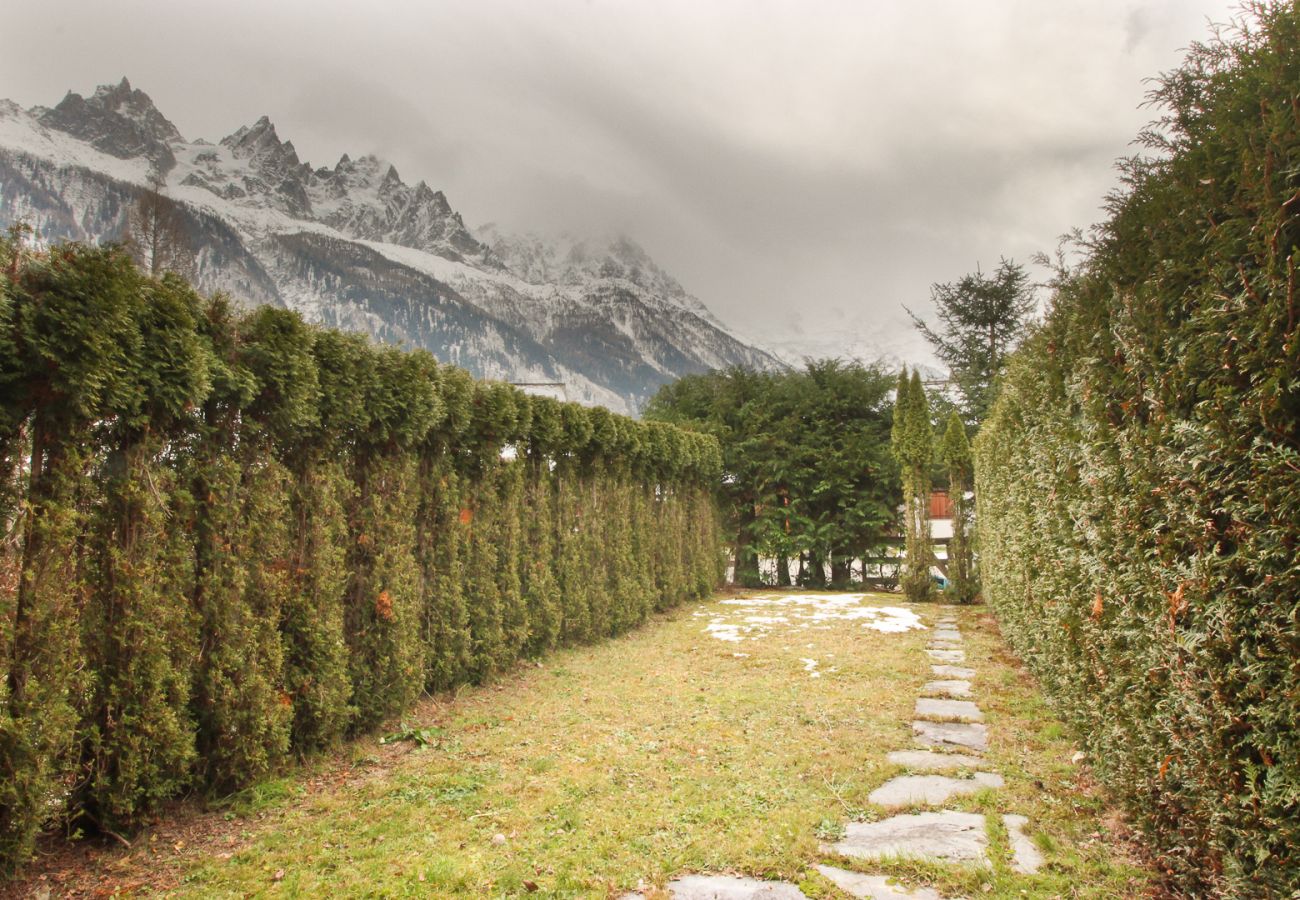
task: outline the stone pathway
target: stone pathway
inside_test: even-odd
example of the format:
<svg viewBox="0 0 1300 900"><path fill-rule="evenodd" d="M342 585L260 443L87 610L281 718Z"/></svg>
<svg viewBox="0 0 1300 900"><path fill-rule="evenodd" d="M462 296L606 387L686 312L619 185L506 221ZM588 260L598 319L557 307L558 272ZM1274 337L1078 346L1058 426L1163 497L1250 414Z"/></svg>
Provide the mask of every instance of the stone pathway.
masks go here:
<svg viewBox="0 0 1300 900"><path fill-rule="evenodd" d="M1005 782L1000 774L980 770L983 751L987 749L988 731L970 685L976 670L963 665L967 660L956 619L940 619L925 650L933 662L931 668L936 680L925 683L915 705L914 736L920 750L889 753L890 762L920 772L970 772L969 776L905 774L892 779L870 794L870 801L890 809L941 805L951 798L1001 788ZM905 856L936 863L990 866L984 815L942 810L897 815L873 823L849 823L842 839L824 849L842 856L872 861L893 856ZM1029 823L1024 816L1003 815L1013 852L1013 871L1032 875L1044 863L1041 855L1022 829ZM855 897L942 898L930 889L909 890L886 884L887 894L877 882L859 882L822 872L840 887Z"/></svg>
<svg viewBox="0 0 1300 900"><path fill-rule="evenodd" d="M955 617L938 620L926 648L935 680L925 683L916 702L912 729L917 749L889 752L888 761L913 772L946 774L900 774L874 790L867 799L889 811L941 806L952 798L1004 787L1002 775L982 770L989 733L969 682L977 672L968 666L963 639ZM985 815L941 808L899 813L880 821L847 823L843 838L822 848L825 853L870 863L904 856L926 862L990 868ZM796 885L735 877L694 875L676 879L667 885L670 896L679 900L792 900L807 897ZM945 900L931 888L903 888L884 876L819 864L816 871L850 896L872 900ZM1025 831L1027 817L1005 813L1002 817L1012 852L1012 870L1025 875L1038 872L1045 860ZM623 900L643 897L628 893Z"/></svg>

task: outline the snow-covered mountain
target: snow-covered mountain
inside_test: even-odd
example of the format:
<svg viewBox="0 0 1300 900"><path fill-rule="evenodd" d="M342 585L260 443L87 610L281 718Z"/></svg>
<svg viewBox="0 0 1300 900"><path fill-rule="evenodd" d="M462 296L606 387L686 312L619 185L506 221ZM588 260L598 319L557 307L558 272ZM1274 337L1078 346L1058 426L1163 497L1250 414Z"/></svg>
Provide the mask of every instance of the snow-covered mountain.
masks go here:
<svg viewBox="0 0 1300 900"><path fill-rule="evenodd" d="M661 384L688 373L736 364L765 368L778 364L774 358L737 337L633 242L622 235L601 239L517 237L487 226L473 233L443 194L424 183L406 185L394 167L372 156L342 157L333 168L309 166L265 117L215 143L185 139L144 93L123 80L85 97L70 92L56 107L26 109L0 99L0 227L26 221L43 240L111 241L123 236L128 213L141 189L153 183L179 206L193 251L197 281L203 290L223 290L245 303L287 306L316 323L365 332L383 341L428 349L443 360L461 365L482 377L521 382L563 382L569 398L634 413Z"/></svg>

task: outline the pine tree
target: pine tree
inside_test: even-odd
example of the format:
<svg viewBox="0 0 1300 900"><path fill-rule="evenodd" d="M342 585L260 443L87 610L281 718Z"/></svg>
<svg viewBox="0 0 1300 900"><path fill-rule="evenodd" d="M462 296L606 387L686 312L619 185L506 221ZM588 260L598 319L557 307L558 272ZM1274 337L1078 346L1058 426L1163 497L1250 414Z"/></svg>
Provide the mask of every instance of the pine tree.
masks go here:
<svg viewBox="0 0 1300 900"><path fill-rule="evenodd" d="M1009 356L1026 332L1036 306L1032 285L1023 267L1011 260L1003 259L991 277L978 270L950 283L937 283L931 286L931 298L938 311L940 325L937 331L909 310L913 322L949 369L960 394L962 414L969 424L978 424L986 417L993 399L997 380Z"/></svg>

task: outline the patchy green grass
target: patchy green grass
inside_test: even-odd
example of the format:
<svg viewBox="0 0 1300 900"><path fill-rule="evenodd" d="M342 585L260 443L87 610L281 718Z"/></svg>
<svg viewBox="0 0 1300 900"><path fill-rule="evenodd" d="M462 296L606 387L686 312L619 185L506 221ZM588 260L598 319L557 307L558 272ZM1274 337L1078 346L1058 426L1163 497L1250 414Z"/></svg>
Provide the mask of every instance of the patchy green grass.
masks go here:
<svg viewBox="0 0 1300 900"><path fill-rule="evenodd" d="M887 751L911 747L912 704L930 674L925 631L879 633L854 620L774 625L764 637L730 644L702 632L722 596L666 615L635 633L603 645L565 651L489 685L432 700L379 734L353 743L344 757L243 793L215 813L225 827L204 835L204 847L100 863L131 883L131 867L153 866L177 896L317 896L616 897L629 888L659 888L674 875L692 872L735 873L794 881L813 897L839 896L811 867L848 820L883 818L866 795L900 770L885 761ZM1073 763L1069 739L1005 652L992 621L979 609L956 609L976 676L975 691L992 733L987 769L1004 773L1008 787L955 801L949 807L988 812L996 865L985 873L900 862L872 869L843 859L840 864L934 885L947 894L997 897L1128 896L1141 893L1148 879L1109 835L1108 811ZM1039 877L1013 876L998 813L1024 813L1049 865ZM952 607L913 607L930 623ZM895 596L880 595L881 606L903 606Z"/></svg>

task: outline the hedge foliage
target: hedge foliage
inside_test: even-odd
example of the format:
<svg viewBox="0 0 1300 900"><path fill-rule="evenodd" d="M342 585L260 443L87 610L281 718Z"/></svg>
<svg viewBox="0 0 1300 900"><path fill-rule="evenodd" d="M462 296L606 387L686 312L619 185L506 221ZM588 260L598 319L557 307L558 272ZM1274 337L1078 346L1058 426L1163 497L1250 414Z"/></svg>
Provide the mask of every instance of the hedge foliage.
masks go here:
<svg viewBox="0 0 1300 900"><path fill-rule="evenodd" d="M480 383L424 353L372 346L357 336L307 327L296 314L267 307L242 315L220 296L205 300L177 277L147 278L121 250L68 245L33 253L13 237L0 243L0 830L0 867L13 868L27 858L39 829L57 819L71 828L128 831L181 791L227 792L409 707L421 692L479 680L564 643L594 641L632 628L653 612L708 592L721 579L721 536L712 492L720 473L720 450L714 438L524 394L505 384Z"/></svg>
<svg viewBox="0 0 1300 900"><path fill-rule="evenodd" d="M1300 350L1297 257L1300 240L1300 12L1294 3L1253 6L1243 26L1192 50L1182 68L1161 78L1154 96L1167 115L1145 138L1157 153L1126 166L1126 183L1078 270L1062 274L1047 321L1015 357L995 407L977 440L977 516L984 586L1009 638L1077 729L1098 774L1123 798L1176 888L1191 895L1290 896L1300 889Z"/></svg>

